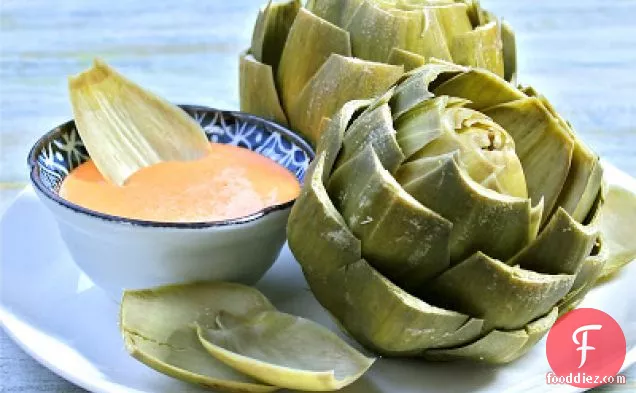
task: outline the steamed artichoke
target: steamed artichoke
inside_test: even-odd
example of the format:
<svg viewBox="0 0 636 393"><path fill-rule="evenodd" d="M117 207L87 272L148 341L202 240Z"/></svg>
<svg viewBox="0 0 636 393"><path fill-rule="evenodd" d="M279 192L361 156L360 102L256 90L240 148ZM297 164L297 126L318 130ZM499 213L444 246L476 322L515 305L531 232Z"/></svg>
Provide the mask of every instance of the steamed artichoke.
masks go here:
<svg viewBox="0 0 636 393"><path fill-rule="evenodd" d="M371 349L388 356L422 356L433 359L467 358L493 363L507 363L523 355L549 330L560 314L576 306L604 271L608 253L600 227L605 191L600 160L576 135L545 98L530 88L517 88L490 71L434 61L410 72L378 99L350 101L327 123L302 192L292 210L288 227L289 244L315 296L349 334ZM633 194L624 209L636 210ZM627 261L635 258L633 246L630 255L622 255Z"/></svg>
<svg viewBox="0 0 636 393"><path fill-rule="evenodd" d="M295 130L314 143L319 139L322 117L331 118L346 102L356 99L368 99L380 94L396 82L404 72L425 64L430 57L488 69L509 80L513 79L516 71L516 56L514 36L509 26L499 21L490 13L481 9L477 0L309 0L304 8L299 0L291 0L284 3L274 3L270 1L258 16L249 51L242 56L240 62L240 88L241 110L274 120Z"/></svg>

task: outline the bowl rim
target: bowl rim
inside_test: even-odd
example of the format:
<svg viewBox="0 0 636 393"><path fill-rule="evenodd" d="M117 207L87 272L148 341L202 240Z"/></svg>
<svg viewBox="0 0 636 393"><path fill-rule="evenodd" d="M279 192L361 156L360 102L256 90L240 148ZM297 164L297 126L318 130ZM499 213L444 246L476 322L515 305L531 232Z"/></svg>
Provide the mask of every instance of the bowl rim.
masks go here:
<svg viewBox="0 0 636 393"><path fill-rule="evenodd" d="M44 145L50 141L57 132L64 126L74 123L74 118L59 125L47 132L38 139L31 148L27 157L31 183L35 186L38 192L61 207L71 210L82 215L110 222L149 228L176 228L187 229L221 227L247 223L255 221L272 213L285 210L291 207L297 198L284 203L268 206L258 211L245 216L230 219L214 221L180 222L170 222L143 220L117 216L89 209L64 199L44 185L41 179L38 163L38 156ZM270 120L251 114L239 111L223 110L201 105L181 104L177 106L184 110L214 112L236 119L245 120L261 126L273 129L295 145L299 147L309 156L310 162L315 158L315 152L310 143L297 133Z"/></svg>

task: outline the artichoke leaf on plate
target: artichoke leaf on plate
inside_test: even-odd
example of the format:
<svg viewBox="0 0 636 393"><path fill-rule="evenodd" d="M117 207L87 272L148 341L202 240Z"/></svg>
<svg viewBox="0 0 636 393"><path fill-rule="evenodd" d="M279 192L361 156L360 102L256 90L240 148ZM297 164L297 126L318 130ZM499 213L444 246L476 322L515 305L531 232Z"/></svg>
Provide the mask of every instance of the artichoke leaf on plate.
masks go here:
<svg viewBox="0 0 636 393"><path fill-rule="evenodd" d="M248 316L237 316L224 312L219 313L213 326L198 325L197 330L199 340L210 354L233 368L273 385L293 389L312 391L326 391L337 390L357 380L373 364L374 359L366 357L350 346L329 330L309 320L276 311L265 311Z"/></svg>
<svg viewBox="0 0 636 393"><path fill-rule="evenodd" d="M85 146L98 169L105 178L116 185L122 185L136 170L164 161L185 160L195 160L203 157L209 152L210 146L203 130L198 123L178 107L144 89L126 78L102 61L96 59L92 68L74 77L69 78L69 90L76 127Z"/></svg>
<svg viewBox="0 0 636 393"><path fill-rule="evenodd" d="M200 343L193 325L197 321L206 321L214 318L222 310L239 315L244 315L274 309L270 302L257 290L243 285L226 283L202 283L168 286L155 289L126 291L122 299L120 313L120 327L127 350L134 358L156 370L181 380L227 391L246 392L267 392L277 390L277 387L265 384L238 371L211 357Z"/></svg>

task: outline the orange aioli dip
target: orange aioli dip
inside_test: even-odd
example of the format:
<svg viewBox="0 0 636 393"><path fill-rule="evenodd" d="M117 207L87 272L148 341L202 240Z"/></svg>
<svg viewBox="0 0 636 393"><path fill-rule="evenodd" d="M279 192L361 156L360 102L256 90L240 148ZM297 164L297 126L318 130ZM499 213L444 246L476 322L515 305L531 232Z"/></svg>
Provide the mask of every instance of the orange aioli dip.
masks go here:
<svg viewBox="0 0 636 393"><path fill-rule="evenodd" d="M215 221L243 217L259 211L266 207L287 202L296 198L300 191L300 184L294 175L285 168L268 158L246 149L228 145L212 143L210 153L204 158L193 161L159 163L139 170L128 179L124 186L117 186L105 180L92 161L85 162L71 172L63 181L60 191L61 197L80 206L96 211L116 216L142 220L166 222L192 222Z"/></svg>

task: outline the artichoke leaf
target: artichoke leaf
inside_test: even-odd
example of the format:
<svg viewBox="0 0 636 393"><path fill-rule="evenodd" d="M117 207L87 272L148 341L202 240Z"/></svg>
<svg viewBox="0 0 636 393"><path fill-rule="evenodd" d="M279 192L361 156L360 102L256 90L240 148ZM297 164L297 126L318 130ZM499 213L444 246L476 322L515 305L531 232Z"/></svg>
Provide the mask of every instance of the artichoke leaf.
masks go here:
<svg viewBox="0 0 636 393"><path fill-rule="evenodd" d="M494 21L467 32L453 37L450 47L452 57L454 62L465 65L488 70L503 78L504 76L504 70L503 45L501 35L501 25Z"/></svg>
<svg viewBox="0 0 636 393"><path fill-rule="evenodd" d="M349 124L356 114L367 108L371 101L369 100L353 100L346 103L336 114L333 119L323 118L321 126L322 130L317 145L317 153L325 153L325 161L323 173L323 182L326 182L332 171L339 154L342 148L342 143L346 129Z"/></svg>
<svg viewBox="0 0 636 393"><path fill-rule="evenodd" d="M449 265L448 242L451 226L450 222L423 206L404 191L386 169L384 169L375 152L369 144L334 172L327 186L329 194L351 230L362 242L362 254L374 267L401 286L415 287L441 272Z"/></svg>
<svg viewBox="0 0 636 393"><path fill-rule="evenodd" d="M543 198L545 202L545 212L550 213L554 208L569 173L574 144L568 130L561 126L539 99L532 97L496 106L488 109L483 112L502 126L514 138L517 155L522 164L528 187L528 193L535 204ZM543 223L549 218L549 214L544 214Z"/></svg>
<svg viewBox="0 0 636 393"><path fill-rule="evenodd" d="M563 208L559 207L546 226L538 236L537 239L507 262L511 266L518 265L522 268L540 273L553 274L577 274L584 260L590 253L597 240L599 232L598 225L583 226L573 219Z"/></svg>
<svg viewBox="0 0 636 393"><path fill-rule="evenodd" d="M405 80L395 89L394 95L390 102L394 120L398 120L403 115L422 102L434 97L431 86L435 82L439 79L442 80L467 71L469 69L464 67L450 63L442 62L436 62L427 64L411 72L405 76Z"/></svg>
<svg viewBox="0 0 636 393"><path fill-rule="evenodd" d="M210 356L199 341L196 332L192 327L188 326L174 332L167 342L160 342L124 331L123 336L126 349L135 359L160 372L180 380L209 388L226 392L273 392L280 388L264 384L228 366L222 362Z"/></svg>
<svg viewBox="0 0 636 393"><path fill-rule="evenodd" d="M305 9L301 7L289 31L288 37L282 52L277 73L277 84L283 102L288 111L293 107L301 92L312 78L329 58L334 54L339 54L345 56L351 56L350 36L348 32L318 17ZM288 113L292 126L296 127L292 115ZM300 131L306 131L302 127ZM322 115L318 120L322 120Z"/></svg>
<svg viewBox="0 0 636 393"><path fill-rule="evenodd" d="M620 184L610 184L607 193L602 211L601 224L601 232L607 252L607 263L604 267L601 276L602 279L608 278L615 274L620 268L633 261L636 257L636 244L633 227L636 220L636 193L631 190L636 190L636 187L627 188ZM633 179L627 179L635 187Z"/></svg>
<svg viewBox="0 0 636 393"><path fill-rule="evenodd" d="M398 48L393 48L389 54L389 58L387 62L390 64L403 66L406 72L413 70L426 64L427 62L427 58L418 54L411 52Z"/></svg>
<svg viewBox="0 0 636 393"><path fill-rule="evenodd" d="M422 8L407 10L403 10L391 9L389 12L401 20L406 28L406 34L401 42L394 46L419 55L426 58L435 58L447 61L453 61L446 40L444 27L440 16L438 7L425 6Z"/></svg>
<svg viewBox="0 0 636 393"><path fill-rule="evenodd" d="M454 332L449 332L441 337L434 343L429 346L429 348L450 348L462 345L470 342L480 335L483 330L484 321L481 319L475 318L471 318Z"/></svg>
<svg viewBox="0 0 636 393"><path fill-rule="evenodd" d="M300 263L307 276L323 276L338 268L358 261L361 257L361 243L351 232L340 214L333 205L323 184L323 173L325 169L325 152L321 152L313 162L307 176L306 184L291 211L287 231L289 245L295 257ZM309 221L307 217L313 217Z"/></svg>
<svg viewBox="0 0 636 393"><path fill-rule="evenodd" d="M541 202L534 209L528 199L514 197L497 193L482 186L472 180L458 164L456 154L452 152L441 156L425 158L403 164L396 174L396 178L406 191L422 204L453 223L450 240L451 263L460 261L477 251L481 251L495 258L506 260L535 239L542 210Z"/></svg>
<svg viewBox="0 0 636 393"><path fill-rule="evenodd" d="M513 355L511 357L509 361L519 358L524 355L530 350L547 334L558 318L559 314L558 307L554 307L548 314L526 325L525 330L528 336L528 339L522 348Z"/></svg>
<svg viewBox="0 0 636 393"><path fill-rule="evenodd" d="M346 27L357 10L365 0L307 0L306 8L318 16L342 28Z"/></svg>
<svg viewBox="0 0 636 393"><path fill-rule="evenodd" d="M502 21L501 31L503 48L504 70L504 79L512 84L516 84L517 68L517 54L515 34L510 24L505 21Z"/></svg>
<svg viewBox="0 0 636 393"><path fill-rule="evenodd" d="M179 379L229 391L250 391L258 392L275 391L276 387L266 385L229 367L210 356L200 344L192 325L197 320L213 319L221 309L240 315L275 309L270 302L257 290L243 285L227 283L195 283L191 284L167 286L154 289L125 291L122 299L120 313L120 328L124 337L126 348L132 356L150 367Z"/></svg>
<svg viewBox="0 0 636 393"><path fill-rule="evenodd" d="M438 85L433 91L437 96L444 95L455 97L463 98L470 101L467 107L480 111L494 106L515 101L520 99L527 98L522 92L516 89L510 84L506 82L493 73L479 69L471 69L466 72L461 73Z"/></svg>
<svg viewBox="0 0 636 393"><path fill-rule="evenodd" d="M603 176L603 170L598 157L577 138L573 134L574 140L574 146L571 167L567 178L555 207L561 207L570 214L573 218L579 222L583 222L588 215L600 190Z"/></svg>
<svg viewBox="0 0 636 393"><path fill-rule="evenodd" d="M590 255L584 261L568 294L558 303L559 315L562 315L576 307L594 286L601 276L608 259L608 252L601 235Z"/></svg>
<svg viewBox="0 0 636 393"><path fill-rule="evenodd" d="M452 4L433 6L436 12L445 32L446 41L448 48L451 48L455 37L456 37L474 30L468 15L468 7L465 3L457 2ZM459 63L455 57L455 55L451 53L454 62Z"/></svg>
<svg viewBox="0 0 636 393"><path fill-rule="evenodd" d="M336 272L345 278L331 278L332 282L343 283L342 289L347 308L338 312L343 327L367 347L387 356L414 355L449 338L450 335L469 341L477 337L479 333L474 321L462 334L456 333L468 324L469 317L463 314L433 306L408 293L385 277L363 259Z"/></svg>
<svg viewBox="0 0 636 393"><path fill-rule="evenodd" d="M470 344L461 347L449 349L434 349L424 352L423 357L430 360L441 361L469 359L475 361L496 364L504 364L512 361L516 353L520 352L529 339L528 335L525 330L521 329L520 330L508 331L493 330L485 336L478 340Z"/></svg>
<svg viewBox="0 0 636 393"><path fill-rule="evenodd" d="M396 132L394 128L389 105L386 103L369 112L361 114L348 128L345 134L342 144L342 149L339 161L343 163L362 150L367 144L371 144L379 159L383 167L393 174L405 158L395 137Z"/></svg>
<svg viewBox="0 0 636 393"><path fill-rule="evenodd" d="M210 354L233 368L273 385L291 389L307 391L328 391L337 390L352 383L364 374L373 363L375 359L364 356L326 328L311 321L278 311L265 311L251 316L237 316L224 312L219 313L214 327L198 325L197 331L200 341Z"/></svg>
<svg viewBox="0 0 636 393"><path fill-rule="evenodd" d="M350 32L352 49L357 57L377 62L386 62L393 47L404 47L407 35L408 19L395 16L379 7L375 2L369 1L364 1L357 9L345 29Z"/></svg>
<svg viewBox="0 0 636 393"><path fill-rule="evenodd" d="M107 180L117 185L123 185L128 178L139 169L164 161L184 161L200 159L210 152L210 144L199 124L180 108L146 90L124 77L101 60L96 59L91 69L69 79L69 90L76 127L86 148L99 171Z"/></svg>
<svg viewBox="0 0 636 393"><path fill-rule="evenodd" d="M345 103L354 100L368 99L381 94L390 88L403 74L403 67L365 61L333 54L324 64L299 94L294 103L287 107L291 109L288 113L292 128L302 131L311 142L317 142L320 136L320 123L324 117L332 118Z"/></svg>
<svg viewBox="0 0 636 393"><path fill-rule="evenodd" d="M254 28L250 52L258 62L266 64L271 66L275 75L277 70L281 55L291 27L302 5L300 0L290 0L283 3L274 3L270 0L265 9L260 11ZM253 92L257 92L261 90L254 89Z"/></svg>
<svg viewBox="0 0 636 393"><path fill-rule="evenodd" d="M288 121L280 103L274 80L273 71L271 66L259 62L251 55L245 54L240 57L240 94L241 110L245 112L257 115L267 119L272 120L284 126L288 126ZM254 92L260 92L255 95Z"/></svg>
<svg viewBox="0 0 636 393"><path fill-rule="evenodd" d="M426 100L421 102L399 118L395 123L395 127L397 131L397 141L406 158L410 160L411 156L426 146L442 134L442 116L447 106L449 99L446 95Z"/></svg>
<svg viewBox="0 0 636 393"><path fill-rule="evenodd" d="M434 279L427 288L427 299L434 300L435 304L453 309L484 320L484 331L495 329L511 330L520 328L537 318L548 313L570 290L575 280L575 275L554 275L542 274L516 267L511 267L480 252L479 251Z"/></svg>
<svg viewBox="0 0 636 393"><path fill-rule="evenodd" d="M522 356L526 353L546 334L556 321L558 315L557 308L553 308L548 314L530 323L523 329L508 331L494 330L478 340L470 344L455 348L427 350L423 355L426 358L437 360L449 360L470 359L477 361L494 364L501 364L508 363Z"/></svg>

